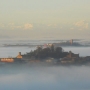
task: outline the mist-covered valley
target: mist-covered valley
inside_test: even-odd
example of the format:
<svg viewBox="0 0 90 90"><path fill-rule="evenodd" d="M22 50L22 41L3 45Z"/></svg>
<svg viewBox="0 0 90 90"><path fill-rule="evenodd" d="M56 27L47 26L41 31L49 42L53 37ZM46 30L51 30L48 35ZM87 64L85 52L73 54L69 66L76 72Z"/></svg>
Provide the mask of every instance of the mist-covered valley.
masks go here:
<svg viewBox="0 0 90 90"><path fill-rule="evenodd" d="M90 80L90 67L88 66L37 66L21 65L15 65L12 67L11 65L7 65L4 67L5 66L0 66L0 90L90 90L90 84L89 86Z"/></svg>
<svg viewBox="0 0 90 90"><path fill-rule="evenodd" d="M90 80L90 68L89 64L88 66L81 65L75 66L70 65L70 66L53 65L37 64L8 64L2 63L4 64L0 64L0 90L90 90L90 84L89 86ZM35 47L4 47L0 46L0 58L12 56L12 57L16 57L18 54L18 52L22 52L20 53L24 54L31 51L35 49ZM88 56L90 56L90 47L63 47L64 51L71 51L77 54L79 53L81 57ZM5 43L11 44L16 43L15 41L9 42L5 42L4 41L0 43L6 44ZM43 41L43 43L38 42L39 44L48 43L47 41ZM28 43L30 41L28 41L24 43ZM33 45L35 42L36 44L36 40L33 44L33 41L32 40Z"/></svg>
<svg viewBox="0 0 90 90"><path fill-rule="evenodd" d="M90 10L89 12L90 4L90 0L0 0L0 90L90 90Z"/></svg>

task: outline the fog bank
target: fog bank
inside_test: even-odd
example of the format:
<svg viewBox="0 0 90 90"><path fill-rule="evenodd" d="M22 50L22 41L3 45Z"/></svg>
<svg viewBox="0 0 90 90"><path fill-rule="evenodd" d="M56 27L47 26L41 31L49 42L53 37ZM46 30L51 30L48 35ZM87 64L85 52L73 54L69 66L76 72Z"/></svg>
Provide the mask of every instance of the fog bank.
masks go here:
<svg viewBox="0 0 90 90"><path fill-rule="evenodd" d="M15 67L11 68L10 66L5 66L7 67L1 67L0 70L0 90L90 90L90 84L89 86L90 80L90 67L88 66L70 66L66 67L60 66L52 66L46 67L46 66L41 67L43 66L36 67L38 66L34 67L26 66Z"/></svg>

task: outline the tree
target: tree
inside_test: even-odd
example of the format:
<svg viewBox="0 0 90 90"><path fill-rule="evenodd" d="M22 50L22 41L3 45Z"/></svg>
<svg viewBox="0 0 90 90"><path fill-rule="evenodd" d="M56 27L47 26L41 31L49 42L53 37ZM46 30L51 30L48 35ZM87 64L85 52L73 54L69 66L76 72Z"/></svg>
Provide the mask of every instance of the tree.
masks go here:
<svg viewBox="0 0 90 90"><path fill-rule="evenodd" d="M62 53L63 51L64 50L60 47L56 47L55 51L57 52L55 53Z"/></svg>

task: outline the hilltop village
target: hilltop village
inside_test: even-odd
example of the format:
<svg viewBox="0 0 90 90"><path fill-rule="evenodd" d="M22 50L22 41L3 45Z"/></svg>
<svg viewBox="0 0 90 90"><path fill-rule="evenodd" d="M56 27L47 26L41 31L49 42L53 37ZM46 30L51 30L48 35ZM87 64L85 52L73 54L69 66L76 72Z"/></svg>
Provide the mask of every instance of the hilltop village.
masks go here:
<svg viewBox="0 0 90 90"><path fill-rule="evenodd" d="M62 65L69 64L81 64L81 65L85 64L89 64L90 62L90 56L82 57L79 56L79 54L75 54L71 51L67 52L63 52L65 51L61 48L63 47L58 47L52 44L47 44L46 46L42 47L43 46L38 46L36 49L36 50L26 53L27 54L22 55L20 51L19 53L16 57L12 58L0 58L0 62L11 63L45 63Z"/></svg>
<svg viewBox="0 0 90 90"><path fill-rule="evenodd" d="M53 43L50 43L54 45L54 46L61 47L59 46L64 47L71 47L69 46L74 47L90 47L90 44L88 43L84 43L86 42L81 43L80 40L70 39L72 40L63 40L57 41ZM25 43L27 44L23 43L19 43L15 44L16 43L12 44L4 44L1 46L6 47L36 47L37 45L40 46L42 46L38 44L41 44L39 43L35 44ZM43 43L42 45L43 46ZM46 44L45 43L45 45L46 45Z"/></svg>

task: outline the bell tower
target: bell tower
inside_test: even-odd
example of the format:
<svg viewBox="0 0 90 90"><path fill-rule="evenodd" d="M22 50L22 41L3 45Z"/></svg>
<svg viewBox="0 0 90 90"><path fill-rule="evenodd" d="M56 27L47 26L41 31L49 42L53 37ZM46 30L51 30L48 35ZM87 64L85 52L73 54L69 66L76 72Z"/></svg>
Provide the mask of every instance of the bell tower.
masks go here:
<svg viewBox="0 0 90 90"><path fill-rule="evenodd" d="M22 58L21 52L19 52L17 58Z"/></svg>
<svg viewBox="0 0 90 90"><path fill-rule="evenodd" d="M20 52L17 54L21 56L21 52Z"/></svg>

